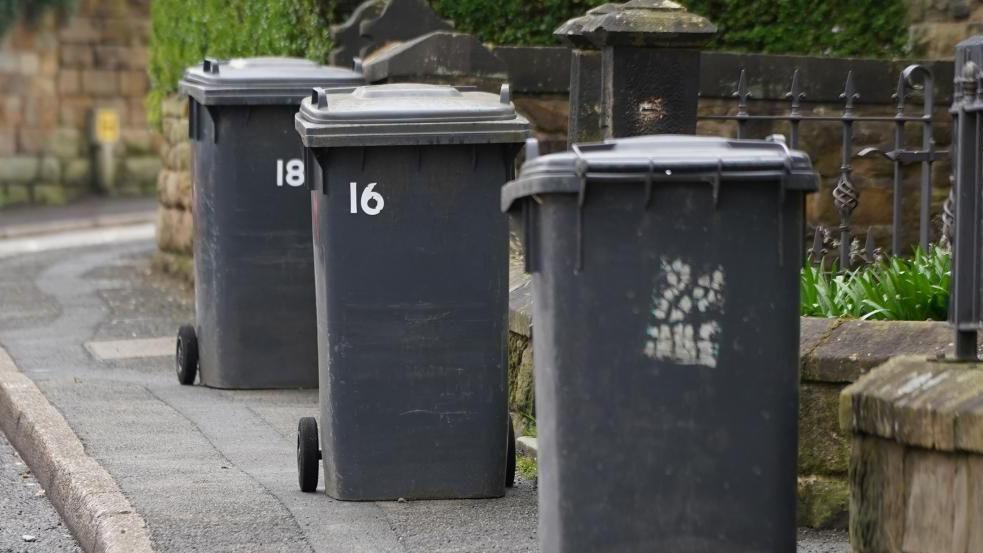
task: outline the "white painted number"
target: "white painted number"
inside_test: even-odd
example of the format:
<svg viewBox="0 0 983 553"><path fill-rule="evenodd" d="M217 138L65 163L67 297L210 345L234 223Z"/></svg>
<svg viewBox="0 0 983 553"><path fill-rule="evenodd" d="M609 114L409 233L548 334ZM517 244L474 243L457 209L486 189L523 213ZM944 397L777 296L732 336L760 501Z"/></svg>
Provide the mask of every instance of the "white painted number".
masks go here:
<svg viewBox="0 0 983 553"><path fill-rule="evenodd" d="M370 183L363 189L359 201L358 186L356 182L350 182L350 213L355 214L359 213L359 204L363 213L372 216L379 214L384 208L385 202L382 195L374 191L374 189L377 183Z"/></svg>
<svg viewBox="0 0 983 553"><path fill-rule="evenodd" d="M305 184L304 162L299 159L293 159L289 160L285 163L283 159L277 159L277 187L283 187L285 181L288 186L294 187L298 187Z"/></svg>

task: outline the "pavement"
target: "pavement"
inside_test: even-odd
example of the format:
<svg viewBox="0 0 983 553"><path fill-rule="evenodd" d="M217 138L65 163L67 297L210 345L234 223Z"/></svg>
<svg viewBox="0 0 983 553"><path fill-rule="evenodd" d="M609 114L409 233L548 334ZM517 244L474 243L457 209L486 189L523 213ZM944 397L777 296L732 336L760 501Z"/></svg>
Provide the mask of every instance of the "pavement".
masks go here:
<svg viewBox="0 0 983 553"><path fill-rule="evenodd" d="M75 240L66 248L63 234L5 250L0 239L0 344L67 422L84 447L84 453L106 470L146 525L154 550L164 552L431 552L538 551L535 484L521 479L502 499L472 501L338 502L322 494L304 494L298 490L295 460L296 423L300 416L317 415L317 391L227 391L177 384L170 353L164 345L180 324L194 320L191 291L182 285L150 272L154 243L142 225L67 233ZM800 553L838 553L850 550L843 532L800 534Z"/></svg>

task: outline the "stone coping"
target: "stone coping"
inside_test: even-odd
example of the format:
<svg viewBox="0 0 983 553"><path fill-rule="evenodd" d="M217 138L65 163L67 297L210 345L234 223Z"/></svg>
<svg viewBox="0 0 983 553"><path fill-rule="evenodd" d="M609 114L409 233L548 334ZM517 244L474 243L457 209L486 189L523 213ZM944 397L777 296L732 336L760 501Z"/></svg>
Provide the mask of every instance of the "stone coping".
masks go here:
<svg viewBox="0 0 983 553"><path fill-rule="evenodd" d="M983 453L983 363L959 363L943 360L929 360L922 356L907 356L892 359L845 389L840 397L840 424L844 431L868 435L937 451Z"/></svg>
<svg viewBox="0 0 983 553"><path fill-rule="evenodd" d="M742 68L747 70L748 86L754 100L786 101L794 69L799 68L806 103L843 103L840 98L848 70L853 71L854 83L861 96L860 103L893 105L899 75L909 64L921 64L933 72L935 83L935 104L941 106L951 105L953 74L952 60L894 60L738 53L706 51L701 54L701 98L732 99ZM507 65L513 92L533 94L552 93L568 93L570 84L570 49L560 46L490 46L490 50Z"/></svg>

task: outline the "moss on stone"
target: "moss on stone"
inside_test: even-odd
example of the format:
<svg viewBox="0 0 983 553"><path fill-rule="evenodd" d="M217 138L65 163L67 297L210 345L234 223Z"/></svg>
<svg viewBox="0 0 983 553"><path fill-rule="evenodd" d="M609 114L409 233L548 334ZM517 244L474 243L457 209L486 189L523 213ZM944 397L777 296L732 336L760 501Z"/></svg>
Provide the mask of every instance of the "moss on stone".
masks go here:
<svg viewBox="0 0 983 553"><path fill-rule="evenodd" d="M843 388L843 385L803 382L800 386L799 443L799 473L832 476L846 476L849 466L850 445L848 437L839 427L839 395Z"/></svg>
<svg viewBox="0 0 983 553"><path fill-rule="evenodd" d="M807 476L798 478L798 524L805 527L821 529L828 528L846 528L849 521L849 484L846 478L837 478L817 476Z"/></svg>

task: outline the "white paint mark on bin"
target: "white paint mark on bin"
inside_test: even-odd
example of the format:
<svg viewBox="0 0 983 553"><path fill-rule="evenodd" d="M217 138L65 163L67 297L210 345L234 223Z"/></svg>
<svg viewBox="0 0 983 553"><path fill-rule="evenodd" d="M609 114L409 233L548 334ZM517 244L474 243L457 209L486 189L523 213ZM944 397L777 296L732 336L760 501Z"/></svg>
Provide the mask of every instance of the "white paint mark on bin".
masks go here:
<svg viewBox="0 0 983 553"><path fill-rule="evenodd" d="M722 267L718 266L700 274L695 274L690 265L679 259L671 260L662 258L661 268L652 293L651 317L644 354L654 359L688 365L697 365L713 367L717 365L721 330L719 318L724 312L725 275Z"/></svg>

